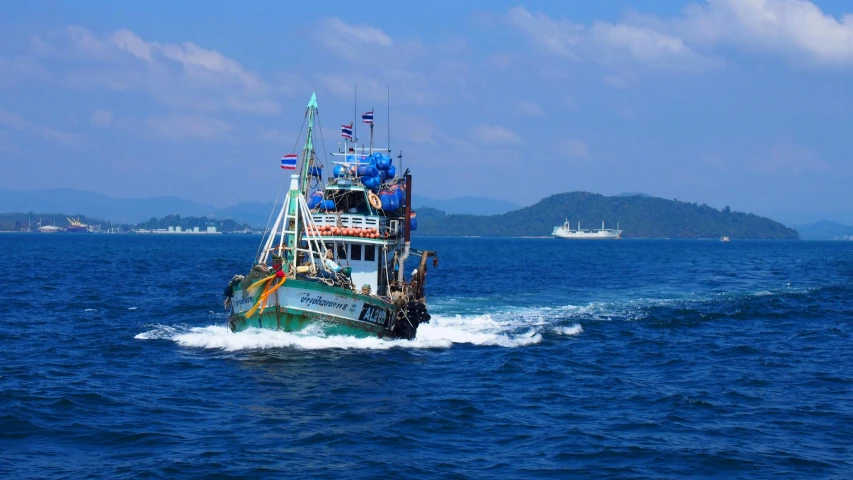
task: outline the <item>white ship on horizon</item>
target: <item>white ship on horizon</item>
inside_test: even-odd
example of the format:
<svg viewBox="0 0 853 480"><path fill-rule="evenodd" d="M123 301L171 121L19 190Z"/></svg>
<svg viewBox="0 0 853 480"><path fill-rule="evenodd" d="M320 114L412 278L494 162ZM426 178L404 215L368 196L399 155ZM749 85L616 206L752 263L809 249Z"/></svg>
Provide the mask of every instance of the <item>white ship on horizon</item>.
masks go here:
<svg viewBox="0 0 853 480"><path fill-rule="evenodd" d="M603 220L601 230L581 230L579 221L577 230L572 230L567 219L563 225L555 227L551 235L558 238L571 239L621 239L622 230L619 229L618 224L616 229L606 229Z"/></svg>

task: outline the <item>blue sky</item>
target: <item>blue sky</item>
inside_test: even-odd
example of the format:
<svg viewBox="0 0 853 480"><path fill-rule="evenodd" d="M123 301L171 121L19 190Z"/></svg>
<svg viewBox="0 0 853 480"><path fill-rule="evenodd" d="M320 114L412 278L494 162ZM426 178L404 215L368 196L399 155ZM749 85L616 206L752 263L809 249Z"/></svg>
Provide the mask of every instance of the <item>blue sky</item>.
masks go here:
<svg viewBox="0 0 853 480"><path fill-rule="evenodd" d="M281 180L279 157L293 150L307 99L317 91L326 150L336 150L340 124L353 118L353 85L358 85L358 113L375 107L378 145L387 143L386 88L391 88L391 146L415 172L417 193L435 198L480 195L530 204L549 194L578 190L610 194L638 192L791 219L827 217L828 212L850 212L853 138L848 132L853 116L853 3L837 1L771 0L709 0L705 1L425 2L47 2L0 2L0 187L18 189L71 187L122 197L173 195L223 206L242 201L271 200Z"/></svg>

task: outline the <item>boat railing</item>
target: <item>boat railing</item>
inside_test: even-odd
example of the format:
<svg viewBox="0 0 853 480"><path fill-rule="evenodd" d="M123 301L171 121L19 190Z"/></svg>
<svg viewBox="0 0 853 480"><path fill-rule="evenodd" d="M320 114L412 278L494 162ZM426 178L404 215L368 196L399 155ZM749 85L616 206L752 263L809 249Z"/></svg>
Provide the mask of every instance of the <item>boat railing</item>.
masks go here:
<svg viewBox="0 0 853 480"><path fill-rule="evenodd" d="M375 146L371 148L367 146L359 147L349 147L343 150L339 145L339 150L336 152L331 152L330 155L332 156L351 155L370 155L378 152L390 154L392 151L389 147L379 147Z"/></svg>
<svg viewBox="0 0 853 480"><path fill-rule="evenodd" d="M316 226L340 226L346 228L355 228L380 229L385 226L385 218L379 217L371 217L362 215L342 214L315 214L311 216ZM337 223L340 217L340 224Z"/></svg>

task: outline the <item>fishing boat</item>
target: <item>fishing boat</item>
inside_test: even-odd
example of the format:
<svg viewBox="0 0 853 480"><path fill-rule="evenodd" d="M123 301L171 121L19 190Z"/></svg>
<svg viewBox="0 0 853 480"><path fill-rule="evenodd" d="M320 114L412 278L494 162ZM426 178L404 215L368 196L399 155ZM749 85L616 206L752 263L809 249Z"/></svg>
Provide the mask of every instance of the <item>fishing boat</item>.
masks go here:
<svg viewBox="0 0 853 480"><path fill-rule="evenodd" d="M351 125L342 125L343 147L329 155L334 175L324 181L323 172L325 166L315 151L315 122L319 123L317 97L312 95L305 114L306 136L302 153L282 156L282 168L290 172L289 187L272 227L266 231L248 275L235 275L224 290L229 330L239 332L253 327L296 332L315 325L327 334L413 339L419 325L429 321L424 288L429 257L438 266L437 252L411 249L410 232L416 229L416 216L411 206L412 178L407 169L399 178L389 150L373 148L373 111L361 117L371 126L370 147L357 147ZM410 256L420 259L408 281L405 277L406 263Z"/></svg>
<svg viewBox="0 0 853 480"><path fill-rule="evenodd" d="M582 230L579 223L577 229L572 231L567 218L563 225L554 227L552 236L565 239L621 239L622 230L619 229L618 224L616 229L606 229L602 220L602 225L600 230Z"/></svg>

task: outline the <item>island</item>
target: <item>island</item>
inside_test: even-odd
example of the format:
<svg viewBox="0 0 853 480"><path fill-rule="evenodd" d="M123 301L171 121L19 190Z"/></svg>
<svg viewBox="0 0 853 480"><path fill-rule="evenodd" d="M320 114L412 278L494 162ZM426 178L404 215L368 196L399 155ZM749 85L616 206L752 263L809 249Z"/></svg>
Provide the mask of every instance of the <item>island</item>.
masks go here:
<svg viewBox="0 0 853 480"><path fill-rule="evenodd" d="M770 219L752 214L732 211L728 206L720 210L707 205L640 195L607 196L586 192L568 192L549 196L533 205L499 215L477 215L447 214L440 210L424 207L417 209L417 229L413 234L423 236L495 236L499 237L550 236L553 228L568 219L573 226L580 222L582 228L600 228L603 220L608 228L615 228L617 223L623 231L622 238L718 239L724 235L733 239L799 239L799 232Z"/></svg>

